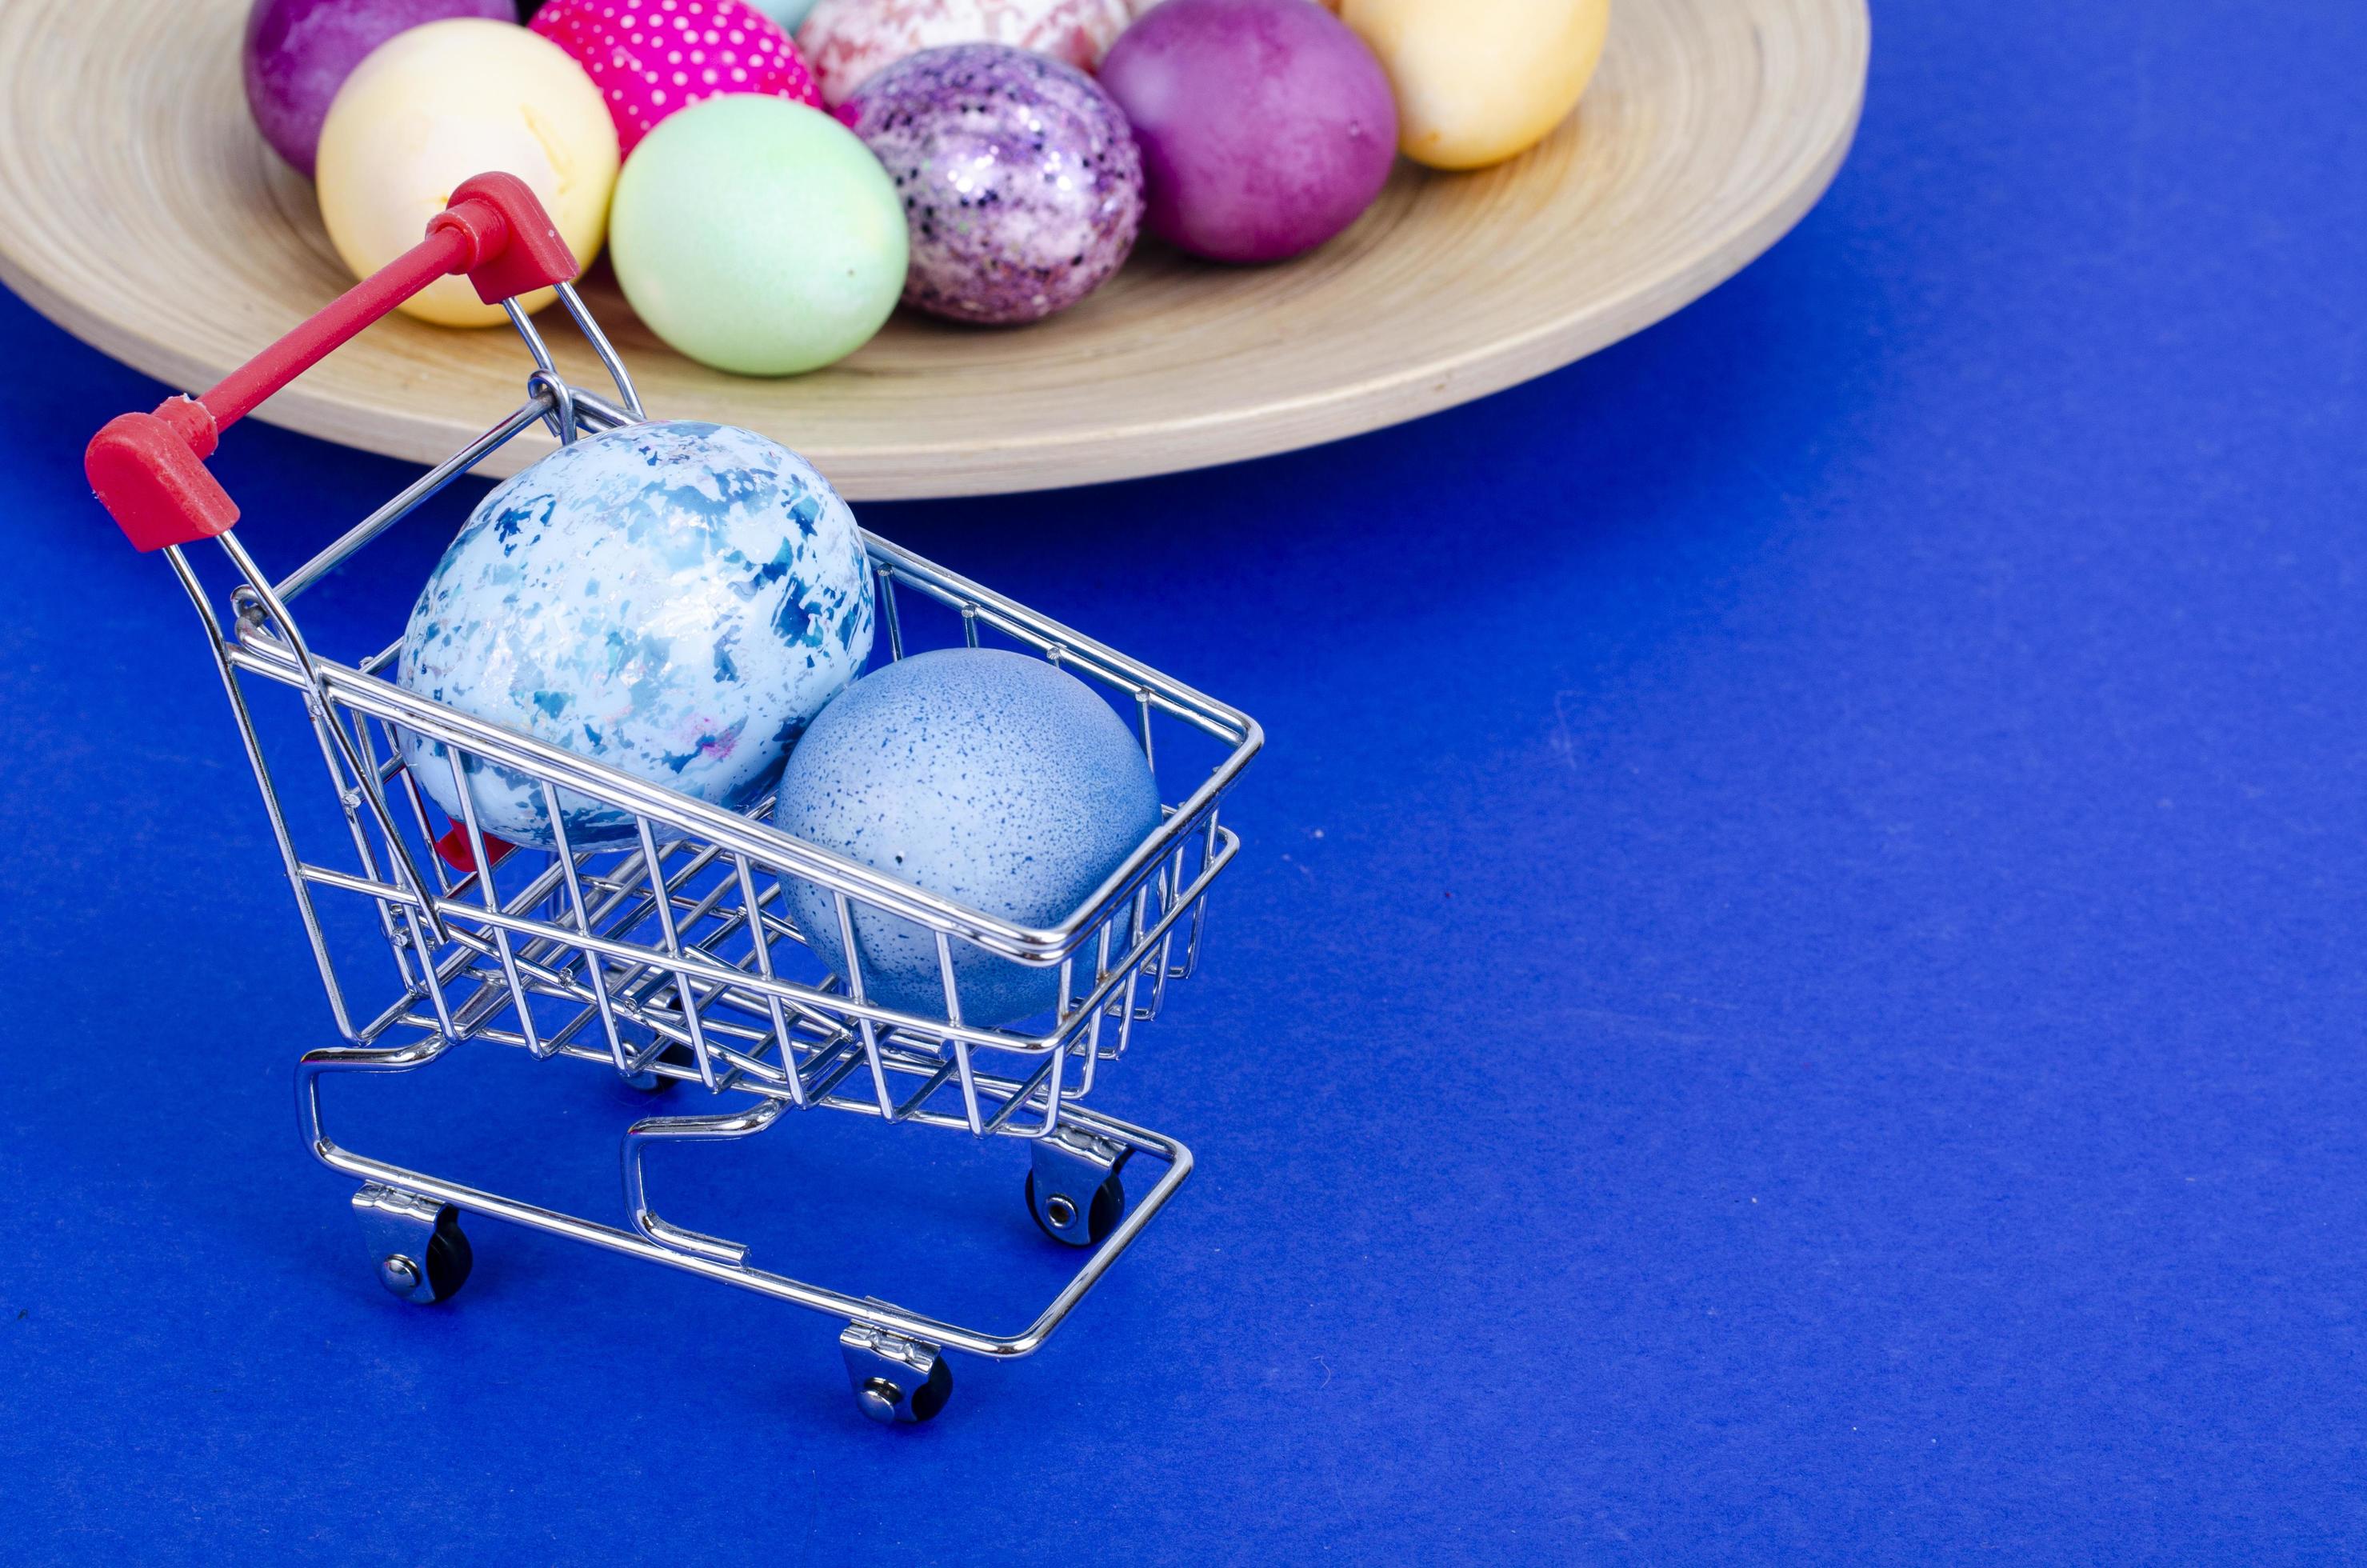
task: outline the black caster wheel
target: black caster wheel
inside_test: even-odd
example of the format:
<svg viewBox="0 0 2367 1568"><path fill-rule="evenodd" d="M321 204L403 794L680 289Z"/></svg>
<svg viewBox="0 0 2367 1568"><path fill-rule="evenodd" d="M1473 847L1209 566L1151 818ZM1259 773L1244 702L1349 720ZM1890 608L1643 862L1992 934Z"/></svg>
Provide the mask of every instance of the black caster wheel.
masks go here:
<svg viewBox="0 0 2367 1568"><path fill-rule="evenodd" d="M887 1425L924 1423L935 1417L948 1402L954 1383L949 1363L938 1347L861 1324L852 1324L839 1336L844 1360L858 1409L870 1420Z"/></svg>
<svg viewBox="0 0 2367 1568"><path fill-rule="evenodd" d="M456 1213L447 1210L428 1245L426 1263L427 1280L436 1301L440 1302L457 1294L469 1278L473 1267L473 1249L458 1221Z"/></svg>
<svg viewBox="0 0 2367 1568"><path fill-rule="evenodd" d="M458 1221L457 1211L447 1207L437 1220L424 1249L424 1260L401 1252L388 1254L378 1261L380 1283L394 1295L419 1303L441 1302L459 1293L473 1268L473 1251Z"/></svg>
<svg viewBox="0 0 2367 1568"><path fill-rule="evenodd" d="M668 1092L683 1081L666 1074L652 1070L623 1079L627 1086L642 1094L653 1096ZM668 1064L688 1070L695 1069L695 1057L687 1048L676 1044L669 1047L660 1054L659 1060Z"/></svg>
<svg viewBox="0 0 2367 1568"><path fill-rule="evenodd" d="M950 1398L953 1383L949 1363L940 1356L923 1386L912 1397L912 1405L915 1421L922 1422L932 1419L944 1409Z"/></svg>
<svg viewBox="0 0 2367 1568"><path fill-rule="evenodd" d="M1094 1189L1084 1215L1079 1216L1074 1199L1056 1192L1039 1202L1036 1173L1031 1169L1025 1180L1025 1200L1030 1214L1046 1235L1066 1245L1080 1247L1097 1245L1116 1229L1126 1212L1126 1198L1120 1176L1114 1171Z"/></svg>
<svg viewBox="0 0 2367 1568"><path fill-rule="evenodd" d="M887 1377L872 1377L856 1390L858 1406L867 1417L881 1424L929 1422L944 1409L952 1392L952 1377L948 1363L941 1357L936 1359L925 1378L906 1402L902 1389Z"/></svg>

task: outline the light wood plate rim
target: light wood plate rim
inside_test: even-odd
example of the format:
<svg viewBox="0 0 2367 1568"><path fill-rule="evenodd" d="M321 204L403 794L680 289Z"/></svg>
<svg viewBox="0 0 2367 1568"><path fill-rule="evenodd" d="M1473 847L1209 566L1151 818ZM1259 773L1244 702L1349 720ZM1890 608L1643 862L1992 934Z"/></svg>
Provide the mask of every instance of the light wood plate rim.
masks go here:
<svg viewBox="0 0 2367 1568"><path fill-rule="evenodd" d="M1237 461L1358 434L1478 398L1587 356L1679 310L1750 264L1814 207L1846 158L1862 110L1870 28L1863 0L1619 0L1603 74L1577 116L1542 147L1493 172L1448 176L1403 166L1376 213L1325 251L1274 269L1214 269L1151 251L1093 301L1051 324L982 335L900 318L874 345L832 369L787 382L742 381L677 360L627 321L619 335L653 412L731 418L788 439L855 499L957 495L1091 483ZM1 12L0 81L0 280L74 335L170 385L202 387L342 286L300 181L277 166L223 95L224 72L174 67L245 0L12 0ZM509 334L453 334L403 321L381 326L264 408L260 418L334 441L426 463L449 454L517 398L526 361ZM174 278L216 214L190 217L173 202L229 204L276 255L268 295L236 302L244 335L184 314L168 291L123 282L123 274ZM1180 388L1126 347L1167 327L1234 335ZM1329 311L1337 324L1309 366L1293 345L1261 343L1245 318L1263 300L1276 309ZM123 79L187 82L205 101L155 105L111 140L94 136ZM1643 198L1688 206L1673 230L1644 208L1620 230L1591 233L1578 205ZM1524 270L1458 295L1455 265L1487 271L1489 250L1525 241ZM1437 256L1438 279L1393 278L1391 247L1421 244ZM1400 358L1375 339L1402 330L1409 311L1425 318ZM98 39L145 39L149 54L108 61ZM1108 384L1078 382L1080 363L1116 353ZM622 300L595 282L594 307L615 331ZM521 441L487 467L509 472L538 453ZM75 71L94 77L88 94L41 89ZM1542 253L1565 224L1572 255ZM1011 417L995 419L996 386L1010 389ZM561 367L594 385L588 355Z"/></svg>

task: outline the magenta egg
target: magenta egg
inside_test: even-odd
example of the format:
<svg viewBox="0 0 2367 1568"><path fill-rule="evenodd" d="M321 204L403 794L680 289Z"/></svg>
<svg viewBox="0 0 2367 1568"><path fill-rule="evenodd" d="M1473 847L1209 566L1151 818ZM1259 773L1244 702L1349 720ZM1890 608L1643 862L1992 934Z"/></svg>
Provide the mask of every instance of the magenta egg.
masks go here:
<svg viewBox="0 0 2367 1568"><path fill-rule="evenodd" d="M291 165L311 178L322 124L339 88L364 56L398 33L425 23L458 17L516 20L513 0L255 0L247 19L243 53L244 88L252 115L267 142Z"/></svg>
<svg viewBox="0 0 2367 1568"><path fill-rule="evenodd" d="M1164 0L1122 35L1102 63L1100 83L1127 111L1141 151L1150 230L1181 248L1215 260L1241 263L1273 262L1314 248L1346 229L1378 196L1392 165L1399 136L1390 82L1367 46L1324 7L1306 0Z"/></svg>
<svg viewBox="0 0 2367 1568"><path fill-rule="evenodd" d="M624 153L629 154L659 121L697 101L733 93L777 97L820 108L821 100L802 55L785 30L744 0L548 0L534 15L530 29L551 40L583 68L607 104Z"/></svg>

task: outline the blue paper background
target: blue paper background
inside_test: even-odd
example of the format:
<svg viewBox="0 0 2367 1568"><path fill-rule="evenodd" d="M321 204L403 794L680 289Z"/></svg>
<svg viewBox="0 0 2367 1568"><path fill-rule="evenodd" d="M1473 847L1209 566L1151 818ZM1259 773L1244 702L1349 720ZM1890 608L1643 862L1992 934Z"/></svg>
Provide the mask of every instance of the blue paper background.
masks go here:
<svg viewBox="0 0 2367 1568"><path fill-rule="evenodd" d="M0 1061L0 1557L27 1561L640 1562L2293 1562L2355 1557L2366 1534L2364 1001L2367 208L2367 6L2207 0L1883 6L1864 133L1829 199L1764 261L1685 314L1572 369L1405 429L1234 469L1068 494L867 508L871 525L1241 704L1273 738L1231 812L1248 848L1218 896L1208 965L1106 1084L1106 1104L1195 1142L1204 1174L1040 1357L1005 1368L965 1361L948 1415L919 1433L880 1433L854 1415L822 1320L481 1222L477 1278L449 1309L400 1308L368 1276L344 1195L293 1137L289 1064L330 1030L214 677L175 587L90 506L74 459L92 428L159 392L0 297L11 613L0 618L9 989ZM1013 1322L1058 1267L1017 1208L1017 1151L810 1117L733 1161L681 1161L691 1187L775 1226L784 1265ZM353 1105L357 1139L584 1204L613 1203L617 1093L500 1054ZM268 560L293 562L412 471L254 426L221 459ZM332 631L402 605L337 584L313 611ZM425 535L389 549L395 583L433 558Z"/></svg>

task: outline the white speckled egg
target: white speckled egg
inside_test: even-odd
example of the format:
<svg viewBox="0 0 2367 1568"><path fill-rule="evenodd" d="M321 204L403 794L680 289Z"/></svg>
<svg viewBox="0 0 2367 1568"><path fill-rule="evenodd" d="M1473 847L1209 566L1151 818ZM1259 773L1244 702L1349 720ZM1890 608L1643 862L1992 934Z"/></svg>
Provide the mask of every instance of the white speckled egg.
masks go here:
<svg viewBox="0 0 2367 1568"><path fill-rule="evenodd" d="M827 104L835 108L875 73L896 61L924 49L957 43L994 42L1047 54L1083 70L1092 71L1123 29L1158 0L817 0L795 35Z"/></svg>
<svg viewBox="0 0 2367 1568"><path fill-rule="evenodd" d="M823 710L793 752L783 774L773 821L781 830L981 912L1027 926L1050 926L1068 916L1161 822L1161 800L1150 765L1126 723L1085 683L1041 660L1002 651L960 648L912 654L858 680ZM942 1019L946 1009L934 935L917 924L858 904L853 920L867 999L892 1008ZM1053 1007L1059 971L1003 960L957 939L951 944L963 1021L995 1028ZM814 883L788 879L790 913L825 962L843 975L846 966L832 898Z"/></svg>
<svg viewBox="0 0 2367 1568"><path fill-rule="evenodd" d="M413 610L401 651L399 681L405 688L655 783L735 811L760 798L805 724L860 670L874 636L872 582L858 530L847 505L803 459L763 437L734 427L682 421L633 426L578 439L491 491L450 546ZM467 773L481 827L502 839L549 847L555 841L540 786L512 770L470 759ZM403 756L424 790L457 822L461 811L446 747L406 733ZM565 826L572 846L622 841L636 832L628 812L562 794Z"/></svg>

